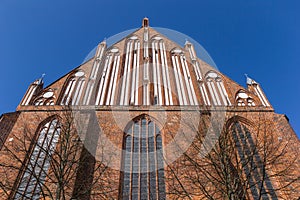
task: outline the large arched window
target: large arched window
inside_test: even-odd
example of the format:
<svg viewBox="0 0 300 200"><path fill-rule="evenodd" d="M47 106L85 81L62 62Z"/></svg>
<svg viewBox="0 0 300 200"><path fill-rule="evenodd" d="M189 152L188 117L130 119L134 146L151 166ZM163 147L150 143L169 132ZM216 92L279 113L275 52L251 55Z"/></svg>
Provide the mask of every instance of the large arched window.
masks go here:
<svg viewBox="0 0 300 200"><path fill-rule="evenodd" d="M163 160L163 153L161 132L156 123L146 116L143 116L130 125L125 134L124 139L124 144L123 163L122 167L123 171L122 194L122 199L165 199L164 165Z"/></svg>
<svg viewBox="0 0 300 200"><path fill-rule="evenodd" d="M51 157L53 153L59 138L60 130L58 119L52 118L45 123L40 129L38 133L37 139L28 161L26 165L25 171L22 176L18 187L16 192L15 199L40 199L40 193L46 177L47 172L50 166Z"/></svg>
<svg viewBox="0 0 300 200"><path fill-rule="evenodd" d="M262 148L260 143L264 143L260 140L256 141L257 139L254 138L247 126L240 122L236 120L231 124L232 134L237 148L237 152L240 158L242 167L244 172L244 174L247 180L244 185L246 182L254 199L278 199L274 189L267 170L268 166L264 163L267 158L263 153L267 150L267 147Z"/></svg>

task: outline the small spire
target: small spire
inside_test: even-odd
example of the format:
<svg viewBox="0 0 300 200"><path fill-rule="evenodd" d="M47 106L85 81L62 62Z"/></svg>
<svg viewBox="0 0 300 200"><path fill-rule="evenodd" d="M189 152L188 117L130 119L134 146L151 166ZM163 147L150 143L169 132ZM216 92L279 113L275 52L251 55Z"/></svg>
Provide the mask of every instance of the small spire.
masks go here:
<svg viewBox="0 0 300 200"><path fill-rule="evenodd" d="M246 82L248 85L257 84L257 82L256 82L247 75L249 74L244 74L246 78Z"/></svg>
<svg viewBox="0 0 300 200"><path fill-rule="evenodd" d="M38 84L42 84L43 82L43 80L46 74L44 72L41 77L41 78L38 79Z"/></svg>
<svg viewBox="0 0 300 200"><path fill-rule="evenodd" d="M190 45L191 44L187 38L185 38L185 45Z"/></svg>
<svg viewBox="0 0 300 200"><path fill-rule="evenodd" d="M149 25L149 19L146 17L143 18L142 27L148 27Z"/></svg>

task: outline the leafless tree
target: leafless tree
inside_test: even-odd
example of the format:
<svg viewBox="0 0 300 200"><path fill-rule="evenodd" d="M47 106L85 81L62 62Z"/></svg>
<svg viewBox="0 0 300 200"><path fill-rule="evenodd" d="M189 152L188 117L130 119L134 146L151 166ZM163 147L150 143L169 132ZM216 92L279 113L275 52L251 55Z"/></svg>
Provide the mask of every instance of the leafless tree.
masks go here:
<svg viewBox="0 0 300 200"><path fill-rule="evenodd" d="M187 151L174 163L168 164L166 180L168 184L170 198L179 199L225 199L229 200L252 199L290 199L299 197L300 176L299 169L299 158L297 154L297 142L299 146L299 139L293 134L285 133L283 138L272 124L275 124L266 117L261 116L258 123L254 124L243 118L235 116L223 123L217 120L211 120L209 114L203 114L199 126L186 122L189 130L197 133L193 143Z"/></svg>
<svg viewBox="0 0 300 200"><path fill-rule="evenodd" d="M75 120L78 120L67 106L61 111L51 111L48 115L47 120L38 127L37 131L33 131L32 123L24 121L23 127L19 129L17 133L12 133L4 143L1 151L0 168L0 186L1 198L8 199L90 199L92 198L113 199L117 193L118 188L113 179L109 178L108 167L100 160L95 159L95 152L90 152L85 145L94 145L93 149L96 151L97 145L97 137L99 134L99 130L94 128L87 129L94 124L85 124L86 130L77 127ZM38 113L33 113L37 122L46 117ZM92 122L87 123L95 123L95 118Z"/></svg>

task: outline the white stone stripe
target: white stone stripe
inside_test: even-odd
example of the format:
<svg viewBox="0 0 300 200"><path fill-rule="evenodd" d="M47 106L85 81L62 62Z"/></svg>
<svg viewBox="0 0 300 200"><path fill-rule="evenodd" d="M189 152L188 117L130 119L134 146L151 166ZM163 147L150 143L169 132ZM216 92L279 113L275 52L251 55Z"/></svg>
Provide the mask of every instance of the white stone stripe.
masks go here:
<svg viewBox="0 0 300 200"><path fill-rule="evenodd" d="M135 100L134 96L135 92L135 84L136 74L136 70L137 66L136 68L137 57L136 53L137 49L137 42L135 42L134 47L134 53L133 58L134 56L133 62L132 73L131 88L130 103L130 105L134 105L134 100Z"/></svg>
<svg viewBox="0 0 300 200"><path fill-rule="evenodd" d="M163 42L163 51L165 63L166 74L167 80L167 87L169 99L170 105L173 105L173 101L171 88L170 79L169 68L168 66L166 52L165 45Z"/></svg>
<svg viewBox="0 0 300 200"><path fill-rule="evenodd" d="M80 79L77 81L78 83L74 92L74 95L73 96L71 105L77 105L75 103L78 97L79 92L81 84L82 84L81 80L83 79Z"/></svg>
<svg viewBox="0 0 300 200"><path fill-rule="evenodd" d="M96 101L96 105L99 105L100 103L101 94L103 89L104 81L106 76L106 72L109 62L111 56L110 55L106 57L105 62L104 68L102 74L100 78L100 83L97 95Z"/></svg>
<svg viewBox="0 0 300 200"><path fill-rule="evenodd" d="M76 98L75 105L79 105L79 101L80 101L83 90L85 83L85 79L82 79L80 82L79 90L78 94Z"/></svg>
<svg viewBox="0 0 300 200"><path fill-rule="evenodd" d="M221 87L226 98L228 105L231 106L232 105L230 101L226 90L224 86L224 83L222 82L220 82Z"/></svg>
<svg viewBox="0 0 300 200"><path fill-rule="evenodd" d="M197 69L195 69L197 76L198 74L197 80L202 80L201 70L200 69L198 61L195 62L195 68Z"/></svg>
<svg viewBox="0 0 300 200"><path fill-rule="evenodd" d="M187 65L185 58L182 54L180 57L180 58L183 71L185 82L188 94L190 105L195 105L194 100L192 96L191 87L189 80L190 80L190 76L188 74L187 70L188 70L186 65Z"/></svg>
<svg viewBox="0 0 300 200"><path fill-rule="evenodd" d="M130 41L127 43L126 52L125 64L122 78L122 85L121 92L120 101L120 105L124 105L124 99L125 91L126 85L125 87L127 76L128 61L129 57L128 59L129 55L130 47L132 45L132 41Z"/></svg>
<svg viewBox="0 0 300 200"><path fill-rule="evenodd" d="M120 61L120 55L117 56L117 62L116 60L117 65L116 66L115 74L113 82L113 84L111 96L110 105L115 105L114 100L117 95L116 92L116 88L118 75L119 71Z"/></svg>
<svg viewBox="0 0 300 200"><path fill-rule="evenodd" d="M77 81L75 80L70 81L72 82L71 87L67 95L66 102L65 101L66 104L64 105L68 105L71 99L73 92L74 89Z"/></svg>
<svg viewBox="0 0 300 200"><path fill-rule="evenodd" d="M175 56L175 58L177 69L178 76L179 82L179 84L181 88L183 103L183 105L187 105L187 101L186 94L184 87L184 82L183 84L182 76L180 68L178 56Z"/></svg>
<svg viewBox="0 0 300 200"><path fill-rule="evenodd" d="M153 68L153 77L154 93L154 98L158 98L157 95L158 97L157 84L157 77L156 66L156 62L155 49L155 45L153 41L152 46L152 52Z"/></svg>
<svg viewBox="0 0 300 200"><path fill-rule="evenodd" d="M165 105L169 105L169 101L168 90L166 76L165 65L166 67L165 60L166 60L164 56L163 43L163 41L160 41L161 61L162 63L161 68L162 66L162 71L163 85L164 91L165 101Z"/></svg>
<svg viewBox="0 0 300 200"><path fill-rule="evenodd" d="M84 99L83 103L84 105L88 105L90 101L91 96L94 86L94 80L90 80L87 87L87 92Z"/></svg>
<svg viewBox="0 0 300 200"><path fill-rule="evenodd" d="M212 86L213 93L216 99L217 103L217 105L222 105L218 94L215 86L215 82L213 81L214 82L210 82L211 84L211 88Z"/></svg>
<svg viewBox="0 0 300 200"><path fill-rule="evenodd" d="M137 54L136 69L136 75L135 90L135 105L137 105L140 103L138 102L139 98L138 100L139 94L139 71L140 65L139 67L140 63L140 42L137 42Z"/></svg>
<svg viewBox="0 0 300 200"><path fill-rule="evenodd" d="M196 96L194 87L192 81L191 76L188 65L186 59L184 59L184 63L187 73L189 85L191 89L192 97L193 97L194 105L198 105L198 101Z"/></svg>
<svg viewBox="0 0 300 200"><path fill-rule="evenodd" d="M102 57L104 52L104 47L101 46L99 52L97 53L101 55L98 55L94 63L94 64L90 78L91 77L93 79L95 79L98 71L99 69L99 65L100 67Z"/></svg>
<svg viewBox="0 0 300 200"><path fill-rule="evenodd" d="M149 84L148 71L148 67L149 63L147 62L145 63L144 64L144 74L143 89L143 103L144 105L148 105L150 104L149 101L149 89L148 82Z"/></svg>
<svg viewBox="0 0 300 200"><path fill-rule="evenodd" d="M158 42L155 42L155 47L157 54L156 52L155 58L156 56L157 70L157 79L158 95L158 105L162 105L162 97L161 82L161 74L160 65L158 53L159 53L158 44Z"/></svg>
<svg viewBox="0 0 300 200"><path fill-rule="evenodd" d="M270 106L263 94L259 86L254 86L254 88L264 106Z"/></svg>
<svg viewBox="0 0 300 200"><path fill-rule="evenodd" d="M27 101L29 96L30 96L31 92L32 91L34 86L32 85L30 85L30 87L24 98L23 102L22 100L22 105L27 105Z"/></svg>
<svg viewBox="0 0 300 200"><path fill-rule="evenodd" d="M205 105L208 105L207 99L205 98L203 89L201 85L200 86L200 91L202 95L203 99Z"/></svg>
<svg viewBox="0 0 300 200"><path fill-rule="evenodd" d="M135 42L133 41L132 41L130 46L129 53L128 63L127 72L127 77L125 81L126 81L125 86L124 104L124 105L128 105L129 103L129 99L128 101L129 95L129 90L131 81L130 83L131 72L132 58L132 56L133 46Z"/></svg>
<svg viewBox="0 0 300 200"><path fill-rule="evenodd" d="M220 84L220 82L216 82L219 92L221 96L222 102L223 100L223 105L227 106L227 102L225 98L224 92L221 87Z"/></svg>
<svg viewBox="0 0 300 200"><path fill-rule="evenodd" d="M117 57L115 54L114 59L114 61L112 69L112 72L110 78L111 76L109 83L107 94L107 96L106 100L105 105L110 105L110 100L112 96L112 87L114 80L115 75L116 77L116 67L117 61Z"/></svg>
<svg viewBox="0 0 300 200"><path fill-rule="evenodd" d="M200 86L203 90L204 93L203 98L206 99L207 105L211 106L209 105L211 105L208 95L206 88L203 82L202 84L201 82Z"/></svg>
<svg viewBox="0 0 300 200"><path fill-rule="evenodd" d="M146 40L144 43L144 57L147 58L149 57L148 47L148 43Z"/></svg>
<svg viewBox="0 0 300 200"><path fill-rule="evenodd" d="M172 61L174 69L175 83L176 83L177 93L180 106L181 105L183 105L183 103L181 89L179 84L179 80L178 75L176 62L174 57L172 54Z"/></svg>
<svg viewBox="0 0 300 200"><path fill-rule="evenodd" d="M219 105L217 101L216 100L215 94L212 88L212 82L207 82L207 83L209 90L210 93L213 101L214 106L215 105Z"/></svg>
<svg viewBox="0 0 300 200"><path fill-rule="evenodd" d="M111 64L112 66L112 59L113 57L114 56L110 55L108 65L105 72L104 79L105 80L104 83L101 95L100 101L100 105L103 105L104 103L105 94L107 93L107 87L110 74L110 70L112 69Z"/></svg>
<svg viewBox="0 0 300 200"><path fill-rule="evenodd" d="M37 87L38 86L34 86L32 84L27 94L26 95L26 96L23 102L26 102L24 103L22 104L24 105L28 105L29 104L32 97L35 92L35 91Z"/></svg>
<svg viewBox="0 0 300 200"><path fill-rule="evenodd" d="M211 105L207 92L206 88L203 82L201 85L201 86L204 92L204 96L205 94L204 98L206 98L207 104L208 105L210 106Z"/></svg>

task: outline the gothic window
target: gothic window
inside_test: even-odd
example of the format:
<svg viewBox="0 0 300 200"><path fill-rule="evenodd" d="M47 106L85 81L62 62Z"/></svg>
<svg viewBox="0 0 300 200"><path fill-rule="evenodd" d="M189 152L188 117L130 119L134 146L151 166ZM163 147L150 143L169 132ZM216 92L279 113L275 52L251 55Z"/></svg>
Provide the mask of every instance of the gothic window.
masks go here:
<svg viewBox="0 0 300 200"><path fill-rule="evenodd" d="M216 73L212 71L210 71L206 76L206 81L210 95L212 99L213 104L217 106L225 105L226 106L231 105L230 101L221 77Z"/></svg>
<svg viewBox="0 0 300 200"><path fill-rule="evenodd" d="M37 106L48 105L54 105L54 101L56 97L55 96L53 91L50 87L50 89L47 89L44 91L34 99L33 104L33 105Z"/></svg>
<svg viewBox="0 0 300 200"><path fill-rule="evenodd" d="M124 136L123 172L122 195L123 199L165 199L164 165L163 160L163 152L161 132L155 122L146 117L142 117L130 125Z"/></svg>
<svg viewBox="0 0 300 200"><path fill-rule="evenodd" d="M238 154L239 154L245 175L250 186L250 190L254 199L260 199L258 198L267 199L277 199L277 197L272 184L269 177L268 173L264 171L263 166L264 158L259 154L258 150L256 142L249 129L243 124L237 121L232 124L233 137L236 144ZM260 197L260 192L262 196Z"/></svg>
<svg viewBox="0 0 300 200"><path fill-rule="evenodd" d="M64 90L63 91L63 95L61 101L61 105L78 105L81 98L82 92L83 92L83 88L85 84L85 80L84 73L83 71L78 71L70 77L67 81L67 83Z"/></svg>
<svg viewBox="0 0 300 200"><path fill-rule="evenodd" d="M237 93L236 98L236 102L237 106L254 106L256 105L252 97L248 95L245 91L241 90Z"/></svg>
<svg viewBox="0 0 300 200"><path fill-rule="evenodd" d="M69 79L65 90L64 89L64 93L61 103L61 105L69 105L71 99L72 93L74 89L76 82L76 81L75 77L73 77Z"/></svg>
<svg viewBox="0 0 300 200"><path fill-rule="evenodd" d="M35 144L31 154L27 162L27 167L26 165L25 171L21 178L15 197L15 199L39 199L40 195L41 189L45 180L47 172L50 166L51 157L58 141L60 132L60 129L58 121L56 118L53 118L47 122L40 128L38 136Z"/></svg>
<svg viewBox="0 0 300 200"><path fill-rule="evenodd" d="M78 105L83 91L83 88L85 84L85 78L83 77L79 79L76 88L74 95L74 97L72 99L72 105Z"/></svg>

